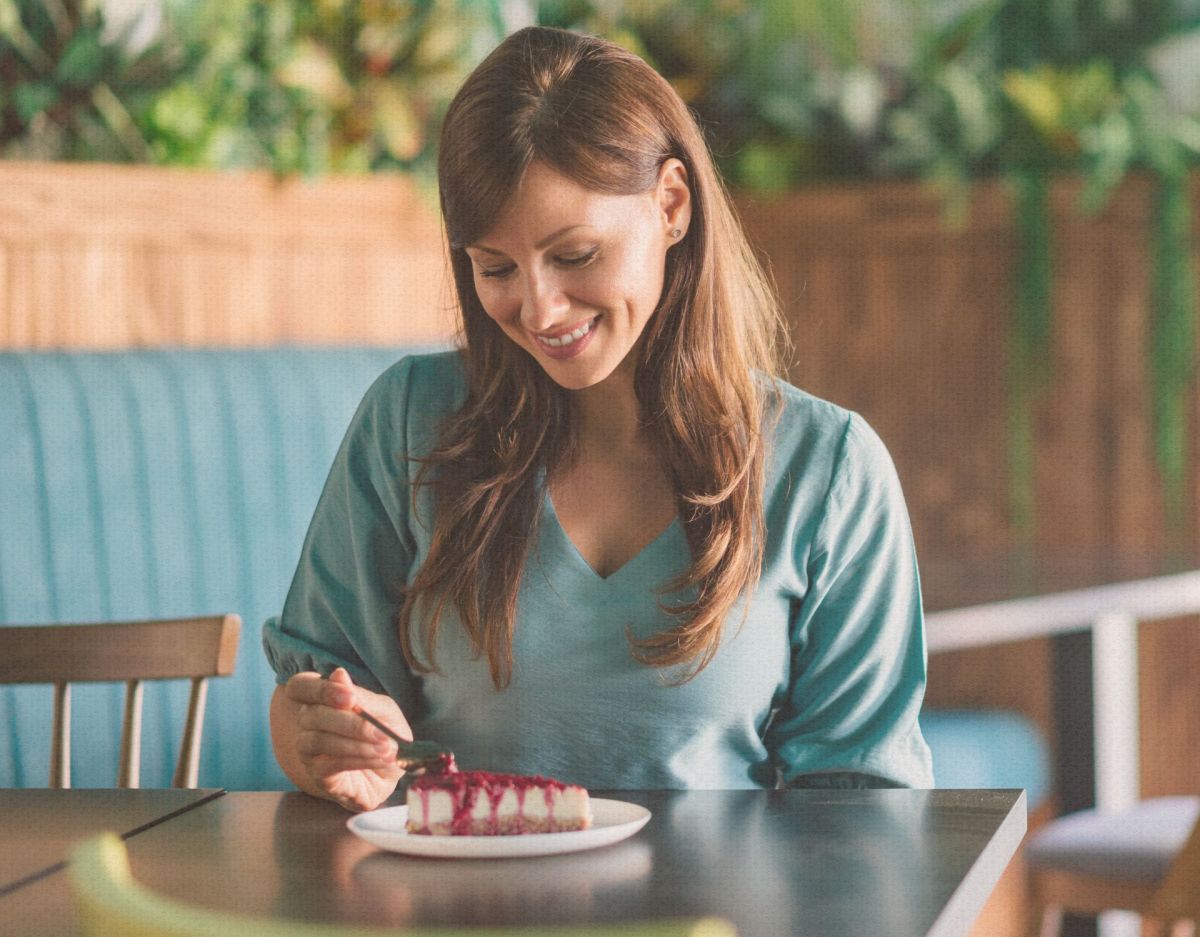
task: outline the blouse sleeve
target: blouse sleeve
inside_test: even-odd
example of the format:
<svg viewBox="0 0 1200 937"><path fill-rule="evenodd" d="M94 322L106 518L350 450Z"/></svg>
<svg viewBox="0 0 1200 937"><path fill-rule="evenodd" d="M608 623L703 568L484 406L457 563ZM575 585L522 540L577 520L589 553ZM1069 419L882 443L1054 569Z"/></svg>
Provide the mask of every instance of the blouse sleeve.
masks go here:
<svg viewBox="0 0 1200 937"><path fill-rule="evenodd" d="M785 783L791 786L825 785L825 776L847 774L874 779L872 786L932 787L931 758L919 727L918 716L924 693L926 665L922 603L911 529L896 470L881 440L859 416L852 414L845 426L822 516L811 544L796 545L797 561L805 565L806 593L793 604L791 627L791 675L785 698L769 728L767 742L777 758Z"/></svg>
<svg viewBox="0 0 1200 937"><path fill-rule="evenodd" d="M406 357L376 380L358 407L335 458L303 544L299 563L280 616L267 620L261 633L265 652L280 684L298 672L313 670L326 675L339 665L346 668L355 682L377 692L389 693L407 713L415 703L414 681L400 651L396 631L396 617L416 551L410 527L407 404L412 381L413 359Z"/></svg>

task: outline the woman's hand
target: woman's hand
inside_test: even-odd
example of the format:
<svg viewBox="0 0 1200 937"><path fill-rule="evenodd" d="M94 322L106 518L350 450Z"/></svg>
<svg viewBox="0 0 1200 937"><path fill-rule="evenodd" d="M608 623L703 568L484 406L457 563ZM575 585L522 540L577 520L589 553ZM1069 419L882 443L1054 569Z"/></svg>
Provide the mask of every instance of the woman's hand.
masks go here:
<svg viewBox="0 0 1200 937"><path fill-rule="evenodd" d="M287 776L305 792L336 801L348 810L363 811L375 808L392 794L403 772L396 763L396 744L353 711L358 705L403 737L412 738L411 728L399 707L391 698L354 685L346 669L338 667L327 680L314 672L301 673L290 678L285 687L277 687L271 705L271 728L276 755Z"/></svg>

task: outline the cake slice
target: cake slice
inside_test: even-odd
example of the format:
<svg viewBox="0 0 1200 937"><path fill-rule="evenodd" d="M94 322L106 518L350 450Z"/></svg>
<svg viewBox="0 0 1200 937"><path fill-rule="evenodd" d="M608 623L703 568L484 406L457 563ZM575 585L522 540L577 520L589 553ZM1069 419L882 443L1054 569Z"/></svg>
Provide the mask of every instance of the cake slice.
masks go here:
<svg viewBox="0 0 1200 937"><path fill-rule="evenodd" d="M451 762L448 770L430 772L414 779L407 792L407 829L409 833L433 835L505 835L572 831L586 829L592 824L588 793L583 787L544 777L473 771L457 771Z"/></svg>

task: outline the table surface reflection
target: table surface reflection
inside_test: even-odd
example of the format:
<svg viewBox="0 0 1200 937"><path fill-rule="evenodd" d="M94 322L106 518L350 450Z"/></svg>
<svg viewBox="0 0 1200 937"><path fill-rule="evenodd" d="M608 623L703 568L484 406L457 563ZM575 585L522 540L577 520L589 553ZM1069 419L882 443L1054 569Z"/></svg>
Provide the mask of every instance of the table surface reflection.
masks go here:
<svg viewBox="0 0 1200 937"><path fill-rule="evenodd" d="M1027 819L1023 791L878 791L769 791L595 792L599 795L644 804L654 815L644 829L624 843L569 855L503 860L418 859L382 851L349 833L342 809L299 793L229 792L128 839L134 877L163 894L201 906L276 917L394 927L485 924L552 925L709 915L728 917L743 937L861 933L947 937L965 934L1021 841ZM1 899L0 909L13 935L73 932L65 875L58 873Z"/></svg>
<svg viewBox="0 0 1200 937"><path fill-rule="evenodd" d="M110 829L128 837L223 794L219 789L172 789L158 790L84 789L67 792L47 789L0 789L0 814L3 818L0 857L0 895L23 885L26 881L48 873L62 865L72 844L83 836Z"/></svg>

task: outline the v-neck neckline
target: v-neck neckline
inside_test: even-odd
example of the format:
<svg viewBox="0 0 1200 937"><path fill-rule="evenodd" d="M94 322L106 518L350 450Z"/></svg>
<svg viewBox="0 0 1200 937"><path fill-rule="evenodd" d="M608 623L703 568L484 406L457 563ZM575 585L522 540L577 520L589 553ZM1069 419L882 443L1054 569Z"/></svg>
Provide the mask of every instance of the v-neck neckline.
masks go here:
<svg viewBox="0 0 1200 937"><path fill-rule="evenodd" d="M672 517L671 521L637 552L607 576L601 575L586 559L566 530L559 517L543 474L540 480L544 513L553 524L566 548L578 565L595 581L601 583L611 583L641 563L648 555L662 544L680 522L678 515Z"/></svg>

